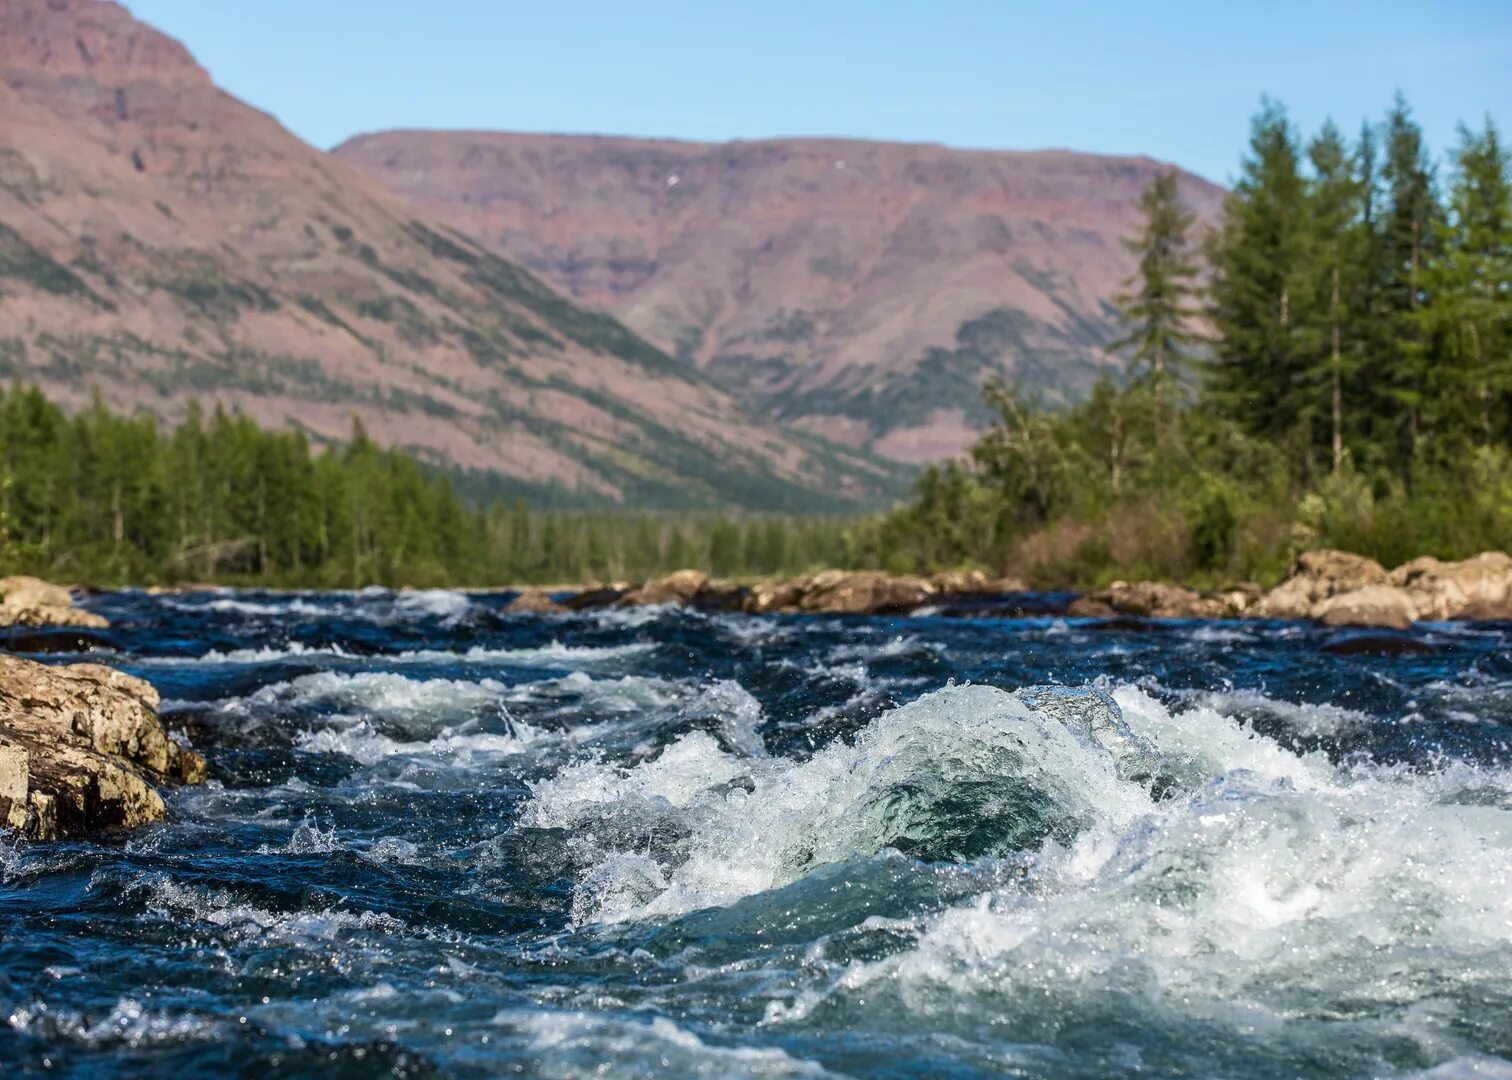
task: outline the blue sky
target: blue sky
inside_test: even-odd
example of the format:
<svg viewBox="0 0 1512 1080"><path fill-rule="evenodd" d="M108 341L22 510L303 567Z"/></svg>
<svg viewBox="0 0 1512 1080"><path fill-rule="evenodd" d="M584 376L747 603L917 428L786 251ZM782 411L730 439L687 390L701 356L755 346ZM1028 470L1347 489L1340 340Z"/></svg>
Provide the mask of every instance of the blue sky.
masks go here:
<svg viewBox="0 0 1512 1080"><path fill-rule="evenodd" d="M837 135L1000 148L1066 147L1089 151L1150 154L1223 182L1232 176L1261 93L1280 98L1307 131L1332 114L1347 131L1382 113L1400 87L1439 152L1454 142L1456 121L1512 123L1512 0L1196 2L940 0L931 3L725 0L619 3L589 0L126 0L134 13L183 40L225 88L275 115L308 141L326 148L355 133L393 127L435 127L667 136L705 140L786 135Z"/></svg>

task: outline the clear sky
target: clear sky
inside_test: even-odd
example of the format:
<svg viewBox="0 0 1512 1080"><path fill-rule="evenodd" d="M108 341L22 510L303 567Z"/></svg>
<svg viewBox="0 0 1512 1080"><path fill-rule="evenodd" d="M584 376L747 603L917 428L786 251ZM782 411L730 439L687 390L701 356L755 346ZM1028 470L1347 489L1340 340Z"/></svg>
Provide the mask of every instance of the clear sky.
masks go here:
<svg viewBox="0 0 1512 1080"><path fill-rule="evenodd" d="M1439 152L1455 141L1456 121L1512 123L1512 0L1209 0L901 1L690 0L126 0L134 13L184 41L223 87L275 115L306 140L327 148L356 133L398 126L666 136L705 140L791 135L837 135L999 148L1067 147L1087 151L1150 154L1222 182L1232 177L1261 93L1281 99L1306 131L1331 114L1349 132L1382 113L1399 87Z"/></svg>

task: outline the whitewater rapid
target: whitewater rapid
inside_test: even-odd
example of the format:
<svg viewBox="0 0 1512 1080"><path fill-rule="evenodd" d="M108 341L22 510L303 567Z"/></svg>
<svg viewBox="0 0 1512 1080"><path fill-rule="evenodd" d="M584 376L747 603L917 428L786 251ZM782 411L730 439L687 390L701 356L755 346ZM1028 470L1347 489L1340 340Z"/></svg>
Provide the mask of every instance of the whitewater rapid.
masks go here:
<svg viewBox="0 0 1512 1080"><path fill-rule="evenodd" d="M107 843L0 847L0 902L12 925L0 941L0 1060L86 1070L328 1074L746 1075L1347 1076L1512 1077L1512 632L1496 627L1427 627L1423 655L1321 654L1326 632L1281 624L1104 626L1081 620L746 618L663 609L610 616L508 616L497 598L451 594L206 594L181 598L113 597L99 602L126 631L112 658L159 682L169 718L212 757L213 783L171 795L172 823Z"/></svg>

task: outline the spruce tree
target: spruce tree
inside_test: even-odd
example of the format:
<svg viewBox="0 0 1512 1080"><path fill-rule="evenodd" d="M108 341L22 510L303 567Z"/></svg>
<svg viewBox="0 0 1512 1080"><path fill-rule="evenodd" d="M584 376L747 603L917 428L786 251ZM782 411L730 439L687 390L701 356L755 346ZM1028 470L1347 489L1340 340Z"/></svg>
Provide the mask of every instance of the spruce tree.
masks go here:
<svg viewBox="0 0 1512 1080"><path fill-rule="evenodd" d="M1429 266L1438 251L1444 214L1435 193L1433 172L1421 129L1412 118L1406 102L1399 94L1387 119L1383 178L1386 196L1380 234L1386 276L1382 292L1383 309L1395 337L1378 356L1378 370L1372 373L1372 383L1384 390L1384 399L1377 406L1377 415L1383 423L1380 439L1394 451L1397 469L1406 474L1417 455L1427 420L1431 420L1437 401L1435 386L1442 374L1433 337L1422 315L1429 302Z"/></svg>
<svg viewBox="0 0 1512 1080"><path fill-rule="evenodd" d="M1138 259L1136 272L1124 285L1131 290L1117 297L1118 312L1128 327L1127 334L1108 348L1129 353L1131 374L1138 380L1148 380L1158 400L1165 400L1169 385L1183 375L1191 359L1191 347L1199 340L1189 324L1198 314L1195 305L1197 268L1190 249L1190 232L1195 216L1180 197L1175 169L1161 173L1145 189L1138 204L1144 220L1139 232L1123 242Z"/></svg>
<svg viewBox="0 0 1512 1080"><path fill-rule="evenodd" d="M1445 366L1449 374L1445 407L1453 411L1450 418L1472 442L1482 445L1504 442L1512 435L1507 405L1512 388L1512 178L1509 174L1509 157L1490 118L1478 134L1461 126L1461 144L1455 155L1455 169L1441 257L1429 274L1432 301L1426 310L1426 328L1444 342Z"/></svg>
<svg viewBox="0 0 1512 1080"><path fill-rule="evenodd" d="M1363 183L1338 128L1329 120L1307 149L1312 172L1307 194L1310 265L1311 314L1306 341L1307 362L1298 388L1302 401L1298 409L1305 417L1326 416L1328 466L1336 473L1344 466L1346 444L1346 409L1355 403L1346 400L1346 389L1360 363L1361 343L1356 332L1361 298L1360 258Z"/></svg>
<svg viewBox="0 0 1512 1080"><path fill-rule="evenodd" d="M1279 438L1293 435L1298 421L1294 391L1305 356L1306 301L1309 294L1305 189L1295 134L1283 108L1267 99L1252 123L1249 150L1242 163L1241 174L1225 203L1221 222L1208 247L1211 266L1209 318L1218 335L1208 385L1211 401L1222 412L1251 433Z"/></svg>

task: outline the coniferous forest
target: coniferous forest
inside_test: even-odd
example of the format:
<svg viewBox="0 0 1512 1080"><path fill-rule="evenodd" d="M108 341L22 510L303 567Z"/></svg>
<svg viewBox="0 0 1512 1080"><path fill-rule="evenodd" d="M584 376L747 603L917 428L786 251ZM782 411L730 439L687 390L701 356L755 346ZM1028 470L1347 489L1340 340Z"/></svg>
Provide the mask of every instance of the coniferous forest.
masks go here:
<svg viewBox="0 0 1512 1080"><path fill-rule="evenodd" d="M1201 230L1182 202L1174 172L1156 180L1141 198L1142 231L1127 240L1139 268L1118 303L1128 333L1111 348L1108 372L1085 402L1059 410L1040 409L1029 391L993 380L983 393L997 420L964 458L925 469L908 504L878 518L636 514L606 510L534 512L518 501L472 506L442 474L400 452L376 447L357 426L345 444L315 449L300 431L265 432L243 416L194 409L170 432L148 416L119 417L99 404L72 418L29 388L0 392L0 528L4 568L81 582L144 584L185 580L319 586L483 584L633 579L688 565L729 576L786 574L839 565L917 572L962 565L1020 574L1041 585L1091 584L1122 576L1208 581L1275 578L1298 549L1333 545L1397 563L1424 553L1453 558L1512 545L1512 172L1507 151L1489 118L1439 160L1400 98L1383 119L1350 136L1331 123L1304 139L1281 106L1267 101L1253 121L1248 150L1217 227Z"/></svg>
<svg viewBox="0 0 1512 1080"><path fill-rule="evenodd" d="M1009 566L1043 582L1093 583L1120 575L1205 581L1274 578L1299 548L1333 546L1374 556L1391 565L1425 553L1451 558L1512 546L1512 177L1506 148L1492 123L1461 129L1458 143L1441 166L1400 97L1383 120L1349 137L1331 123L1304 139L1279 105L1267 101L1252 123L1248 152L1217 227L1200 236L1171 176L1155 181L1142 199L1144 229L1128 241L1139 267L1119 305L1129 333L1114 348L1127 362L1119 378L1104 378L1086 402L1061 412L1040 412L1026 394L997 382L985 389L997 421L965 459L926 470L912 504L862 530L856 549L871 561L896 568L963 563Z"/></svg>
<svg viewBox="0 0 1512 1080"><path fill-rule="evenodd" d="M199 581L318 587L555 583L644 578L672 566L701 566L725 575L786 573L845 561L845 519L699 514L675 515L577 511L532 512L522 501L474 507L454 493L450 479L399 451L379 449L357 425L347 442L314 452L302 431L264 431L246 417L217 410L207 417L195 406L174 430L162 431L151 416L118 417L100 403L72 418L34 389L0 390L0 523L4 570L99 584Z"/></svg>

